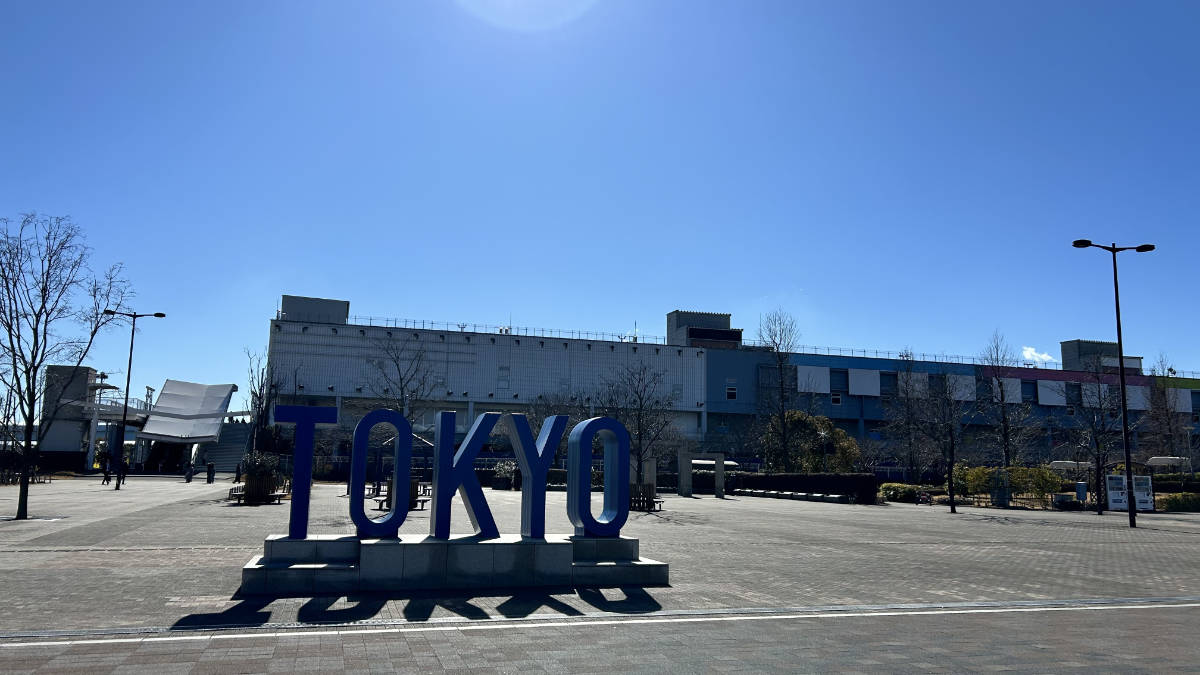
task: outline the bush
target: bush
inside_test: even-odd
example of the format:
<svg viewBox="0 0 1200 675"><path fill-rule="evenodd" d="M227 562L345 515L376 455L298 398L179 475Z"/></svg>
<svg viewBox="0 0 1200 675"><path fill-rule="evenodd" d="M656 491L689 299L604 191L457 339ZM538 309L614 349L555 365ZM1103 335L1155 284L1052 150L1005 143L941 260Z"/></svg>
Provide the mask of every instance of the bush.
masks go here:
<svg viewBox="0 0 1200 675"><path fill-rule="evenodd" d="M733 486L738 488L826 494L835 494L850 495L857 504L872 504L876 502L879 486L878 479L874 474L858 473L818 473L802 474L788 473L768 474L740 473L733 474L727 473L726 487L730 487L730 475L734 476Z"/></svg>
<svg viewBox="0 0 1200 675"><path fill-rule="evenodd" d="M1155 506L1156 510L1167 512L1193 512L1200 511L1200 493L1171 493L1169 494L1157 494L1155 500Z"/></svg>
<svg viewBox="0 0 1200 675"><path fill-rule="evenodd" d="M1009 492L1014 495L1030 495L1041 498L1063 490L1064 484L1060 475L1046 467L1026 467L1014 466L1007 469ZM1002 479L1000 467L967 467L960 465L955 468L956 493L960 489L966 494L978 494L989 493ZM1068 489L1073 490L1073 482Z"/></svg>
<svg viewBox="0 0 1200 675"><path fill-rule="evenodd" d="M915 503L919 489L918 486L900 483L885 483L879 486L879 493L885 500L894 502Z"/></svg>
<svg viewBox="0 0 1200 675"><path fill-rule="evenodd" d="M279 461L278 455L252 450L244 454L242 461L242 471L245 476L258 478L273 477L278 473Z"/></svg>

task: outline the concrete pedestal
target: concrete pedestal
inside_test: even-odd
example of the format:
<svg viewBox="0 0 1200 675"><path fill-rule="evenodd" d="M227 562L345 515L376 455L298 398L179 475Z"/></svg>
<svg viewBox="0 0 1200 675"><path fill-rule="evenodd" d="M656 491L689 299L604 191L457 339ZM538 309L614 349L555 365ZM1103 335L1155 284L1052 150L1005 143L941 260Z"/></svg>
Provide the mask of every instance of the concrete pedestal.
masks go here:
<svg viewBox="0 0 1200 675"><path fill-rule="evenodd" d="M350 536L315 535L298 540L272 534L264 543L264 554L251 559L243 569L242 593L252 595L303 595L379 591L484 589L581 586L596 587L667 585L670 571L666 563L639 558L639 540L627 537L604 539L549 534L545 539L526 539L515 534L487 540L465 537L444 540L408 534L397 539L360 539Z"/></svg>

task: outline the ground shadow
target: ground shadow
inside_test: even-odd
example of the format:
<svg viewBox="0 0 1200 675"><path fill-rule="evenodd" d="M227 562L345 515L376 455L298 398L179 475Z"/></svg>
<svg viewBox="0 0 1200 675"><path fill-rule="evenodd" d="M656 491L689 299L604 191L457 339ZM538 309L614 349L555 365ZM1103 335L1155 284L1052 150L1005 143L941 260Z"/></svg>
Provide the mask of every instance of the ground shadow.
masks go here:
<svg viewBox="0 0 1200 675"><path fill-rule="evenodd" d="M385 597L361 596L347 596L347 601L354 604L340 608L330 609L340 597L331 595L313 597L298 610L296 620L305 623L349 623L371 619L377 616L389 600Z"/></svg>
<svg viewBox="0 0 1200 675"><path fill-rule="evenodd" d="M643 587L628 586L617 589L624 593L624 598L611 600L605 597L599 588L583 588L577 589L578 597L592 606L599 610L610 613L636 614L653 612L661 610L662 606Z"/></svg>
<svg viewBox="0 0 1200 675"><path fill-rule="evenodd" d="M182 617L171 626L172 630L200 629L207 629L225 627L233 627L260 626L265 624L271 619L271 611L264 611L267 606L277 598L270 597L243 597L238 604L219 612L213 613L196 613Z"/></svg>
<svg viewBox="0 0 1200 675"><path fill-rule="evenodd" d="M545 608L547 613L576 617L585 615L585 611L569 603L571 594L602 613L641 614L662 610L662 606L644 588L632 586L609 590L620 592L623 597L609 599L600 588L576 588L564 586L555 588L521 589L483 594L451 591L414 591L402 593L360 593L344 596L348 605L334 607L343 596L334 594L312 596L298 609L294 621L305 624L346 624L378 619L389 602L403 603L402 616L406 622L429 622L439 608L472 621L526 618ZM239 603L220 612L190 614L181 618L172 625L172 630L189 630L264 626L272 621L272 612L267 608L272 602L289 596L244 596L234 595ZM480 599L501 600L491 613L477 604ZM292 621L292 617L276 616L274 623Z"/></svg>

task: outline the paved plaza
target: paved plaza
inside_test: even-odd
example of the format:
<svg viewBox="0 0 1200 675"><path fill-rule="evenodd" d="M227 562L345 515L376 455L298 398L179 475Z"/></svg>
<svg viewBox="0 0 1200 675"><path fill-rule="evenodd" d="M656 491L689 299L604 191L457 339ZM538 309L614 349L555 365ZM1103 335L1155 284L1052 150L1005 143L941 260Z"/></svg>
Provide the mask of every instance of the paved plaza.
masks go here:
<svg viewBox="0 0 1200 675"><path fill-rule="evenodd" d="M91 478L31 486L31 521L0 521L0 588L4 588L4 610L0 617L0 672L287 672L301 670L397 671L464 670L584 672L815 671L1114 670L1136 672L1200 669L1200 649L1193 638L1200 613L1200 515L1148 514L1130 531L1125 516L964 508L954 516L944 507L901 505L857 506L743 497L690 499L668 496L663 512L632 514L623 533L640 539L642 555L671 564L671 587L298 598L244 598L237 596L241 567L261 549L266 534L286 532L288 505L238 506L224 500L230 485L135 477L119 493ZM343 485L314 486L310 532L352 534ZM501 533L519 532L520 492L485 491ZM548 493L547 532L569 532L563 493ZM401 532L427 532L429 511L413 511ZM0 487L0 514L15 512L16 487ZM455 500L454 531L469 533L469 520Z"/></svg>

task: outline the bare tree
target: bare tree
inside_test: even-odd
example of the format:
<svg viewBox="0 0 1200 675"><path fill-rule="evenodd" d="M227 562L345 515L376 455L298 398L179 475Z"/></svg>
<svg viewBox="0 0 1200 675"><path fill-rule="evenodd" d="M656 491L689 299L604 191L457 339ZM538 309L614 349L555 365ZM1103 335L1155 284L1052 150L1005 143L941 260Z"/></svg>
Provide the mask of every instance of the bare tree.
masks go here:
<svg viewBox="0 0 1200 675"><path fill-rule="evenodd" d="M1148 409L1143 417L1145 448L1148 455L1180 456L1190 453L1189 431L1191 426L1188 414L1181 411L1176 398L1177 389L1173 387L1176 372L1165 355L1160 355L1151 369L1153 380L1148 393Z"/></svg>
<svg viewBox="0 0 1200 675"><path fill-rule="evenodd" d="M558 393L556 394L540 394L525 404L525 413L533 436L537 437L545 420L550 417L564 414L568 416L568 429L589 417L588 401L587 397L580 395ZM568 437L565 433L560 440L559 446L555 451L554 464L558 464L561 457L565 457Z"/></svg>
<svg viewBox="0 0 1200 675"><path fill-rule="evenodd" d="M273 448L277 431L271 428L270 421L271 410L279 396L279 392L283 385L283 379L276 372L263 353L255 353L246 347L245 351L248 361L248 408L251 413L251 431L248 449L263 451Z"/></svg>
<svg viewBox="0 0 1200 675"><path fill-rule="evenodd" d="M1013 393L1005 383L1020 378L1015 350L1008 343L1000 332L996 330L979 358L983 366L983 374L989 384L990 395L980 397L977 402L980 420L985 427L984 438L1000 451L1001 466L1007 468L1017 461L1020 452L1040 431L1029 424L1033 414L1032 404L1023 402L1019 391Z"/></svg>
<svg viewBox="0 0 1200 675"><path fill-rule="evenodd" d="M763 436L780 447L764 448L764 452L781 457L792 456L793 440L787 421L787 413L791 406L792 399L788 376L790 354L795 351L799 334L794 316L779 308L760 317L757 341L771 352L772 366L769 386L761 388L760 403L768 417L767 427L773 426L779 430L779 434Z"/></svg>
<svg viewBox="0 0 1200 675"><path fill-rule="evenodd" d="M34 461L34 446L44 435L60 409L69 402L62 400L61 392L67 391L75 378L84 376L81 366L99 332L118 318L104 314L105 310L124 311L132 292L119 263L95 275L88 265L91 250L86 246L82 230L68 218L24 214L16 223L0 218L0 352L5 362L4 383L16 401L17 415L22 425L20 483L16 519L28 518L28 480ZM53 400L39 400L39 391L44 388L44 368L51 364L73 366Z"/></svg>
<svg viewBox="0 0 1200 675"><path fill-rule="evenodd" d="M596 414L608 416L620 421L630 433L630 452L636 473L634 480L641 482L648 480L645 465L656 462L675 439L672 410L675 404L674 392L666 385L666 372L654 368L644 360L623 367L602 383L602 389L591 397Z"/></svg>
<svg viewBox="0 0 1200 675"><path fill-rule="evenodd" d="M1064 383L1066 404L1074 410L1073 423L1067 430L1068 443L1076 455L1087 459L1092 465L1094 473L1094 493L1096 497L1096 513L1101 514L1104 510L1104 471L1111 453L1121 448L1122 437L1120 388L1115 377L1106 373L1099 356L1085 362L1077 390L1073 383Z"/></svg>
<svg viewBox="0 0 1200 675"><path fill-rule="evenodd" d="M883 395L884 419L883 433L897 461L904 466L909 480L919 480L934 458L934 452L924 431L924 400L928 394L927 387L918 386L918 377L924 378L926 374L914 372L915 361L911 351L905 350L899 354L900 365L897 370L897 384L895 392Z"/></svg>
<svg viewBox="0 0 1200 675"><path fill-rule="evenodd" d="M403 337L395 337L390 331L386 337L374 340L374 346L378 356L369 360L376 373L374 380L369 384L372 395L382 400L390 407L401 412L412 425L419 419L424 411L423 406L431 394L435 385L431 369L426 357L426 351L418 338L406 332Z"/></svg>
<svg viewBox="0 0 1200 675"><path fill-rule="evenodd" d="M924 433L941 451L947 467L947 485L951 513L956 513L956 486L954 480L954 473L958 453L963 444L964 433L974 416L972 408L966 401L972 392L963 391L964 383L950 374L934 374L929 377L927 397L923 400L921 405Z"/></svg>

